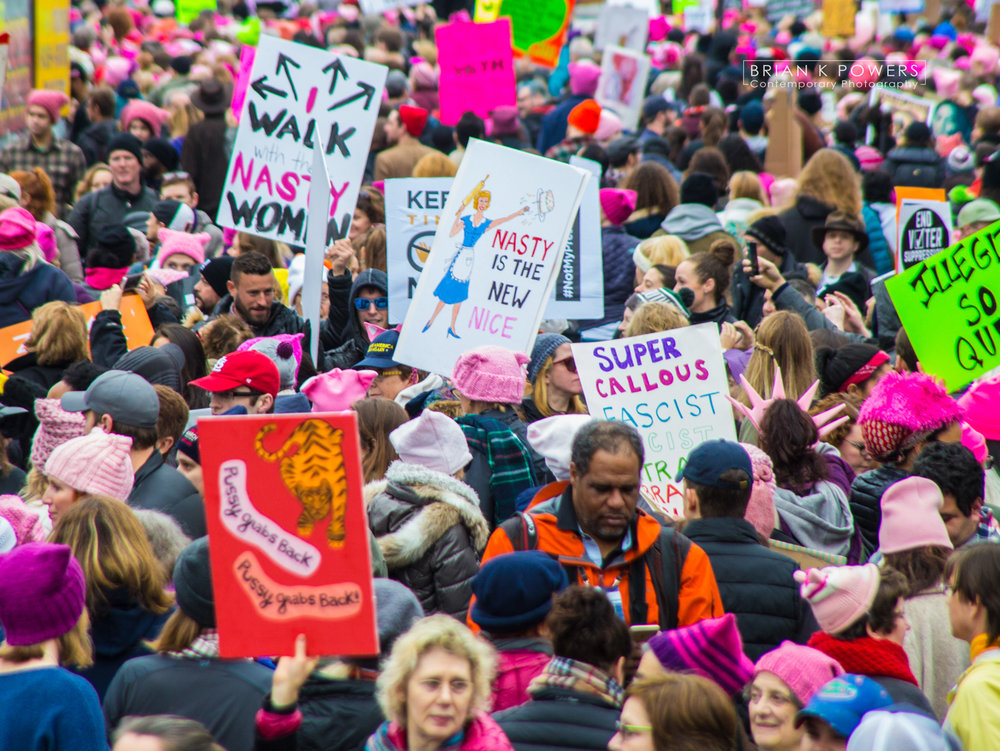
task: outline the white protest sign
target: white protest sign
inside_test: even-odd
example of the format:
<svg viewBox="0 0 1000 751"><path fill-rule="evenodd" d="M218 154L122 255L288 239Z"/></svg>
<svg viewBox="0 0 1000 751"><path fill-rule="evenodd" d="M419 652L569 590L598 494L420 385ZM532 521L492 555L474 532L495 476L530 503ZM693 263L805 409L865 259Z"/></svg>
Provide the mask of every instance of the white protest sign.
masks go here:
<svg viewBox="0 0 1000 751"><path fill-rule="evenodd" d="M897 271L905 270L922 262L951 245L953 226L950 204L946 201L924 200L909 198L902 198L899 203L897 215L897 246L896 265Z"/></svg>
<svg viewBox="0 0 1000 751"><path fill-rule="evenodd" d="M553 296L545 310L544 319L598 319L604 317L604 276L600 224L599 184L601 168L599 163L573 155L569 161L570 165L588 170L592 176L585 189L578 213L574 220L569 239L560 266Z"/></svg>
<svg viewBox="0 0 1000 751"><path fill-rule="evenodd" d="M423 0L359 0L362 11L364 15L377 15L396 8L415 6L420 4Z"/></svg>
<svg viewBox="0 0 1000 751"><path fill-rule="evenodd" d="M394 359L405 364L448 376L461 352L485 343L530 353L546 305L554 285L572 223L590 175L579 168L475 139L469 144L448 197L427 261L403 324Z"/></svg>
<svg viewBox="0 0 1000 751"><path fill-rule="evenodd" d="M312 222L307 228L305 263L302 292L302 309L310 328L309 347L313 363L317 362L320 326L321 286L325 276L323 263L327 241L327 224L320 222ZM313 149L311 173L315 181L311 183L308 199L309 214L313 217L330 217L330 194L329 187L331 183L323 153L322 135L317 134L317 148Z"/></svg>
<svg viewBox="0 0 1000 751"><path fill-rule="evenodd" d="M385 180L386 251L387 259L389 309L395 321L404 319L434 240L439 220L453 182L453 178L399 178Z"/></svg>
<svg viewBox="0 0 1000 751"><path fill-rule="evenodd" d="M642 494L661 511L672 516L682 516L683 485L674 480L691 450L704 441L718 438L736 440L732 409L725 397L728 392L728 380L717 326L713 322L698 325L642 336L596 343L573 343L572 349L590 413L596 418L626 422L638 430L645 445L645 459L642 471Z"/></svg>
<svg viewBox="0 0 1000 751"><path fill-rule="evenodd" d="M608 107L619 116L626 130L636 130L643 105L647 79L650 71L650 58L642 53L619 47L609 46L603 53L600 77L595 98L602 107Z"/></svg>
<svg viewBox="0 0 1000 751"><path fill-rule="evenodd" d="M594 39L594 48L602 50L609 46L616 46L641 52L645 49L649 24L649 14L646 9L629 5L617 6L606 4L601 8Z"/></svg>
<svg viewBox="0 0 1000 751"><path fill-rule="evenodd" d="M256 53L218 213L217 224L296 245L304 244L313 147L321 133L328 175L335 177L330 188L330 219L327 223L327 242L346 237L358 194L388 68L271 36L262 36Z"/></svg>

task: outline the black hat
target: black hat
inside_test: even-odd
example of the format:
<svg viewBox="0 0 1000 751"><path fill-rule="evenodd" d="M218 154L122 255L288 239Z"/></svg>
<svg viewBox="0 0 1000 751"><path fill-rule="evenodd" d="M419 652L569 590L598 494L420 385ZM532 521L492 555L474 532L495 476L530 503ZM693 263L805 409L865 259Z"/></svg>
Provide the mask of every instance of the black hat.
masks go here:
<svg viewBox="0 0 1000 751"><path fill-rule="evenodd" d="M786 244L786 230L778 215L770 215L759 219L747 228L745 235L748 239L752 239L763 244L772 252L783 257L788 251Z"/></svg>
<svg viewBox="0 0 1000 751"><path fill-rule="evenodd" d="M819 291L817 297L822 299L827 295L837 291L846 295L854 302L858 309L863 311L870 296L870 288L868 282L860 272L844 272L837 281L829 284Z"/></svg>
<svg viewBox="0 0 1000 751"><path fill-rule="evenodd" d="M627 161L629 156L640 151L640 145L637 139L632 136L620 136L611 141L607 148L607 153L610 165L614 167L619 167L624 166Z"/></svg>
<svg viewBox="0 0 1000 751"><path fill-rule="evenodd" d="M932 135L931 130L926 123L919 121L913 121L907 127L904 132L905 141L907 145L916 146L927 144L931 141Z"/></svg>
<svg viewBox="0 0 1000 751"><path fill-rule="evenodd" d="M224 297L228 292L228 288L227 283L230 279L232 266L235 259L230 256L222 256L205 261L200 268L201 275L219 297Z"/></svg>
<svg viewBox="0 0 1000 751"><path fill-rule="evenodd" d="M823 226L813 228L811 233L813 243L816 247L821 249L827 232L831 230L843 231L852 234L859 244L857 254L863 251L868 247L869 239L861 220L841 211L835 211L828 215Z"/></svg>
<svg viewBox="0 0 1000 751"><path fill-rule="evenodd" d="M158 137L149 139L143 144L142 148L154 156L163 166L167 172L176 170L179 164L179 155L177 151L167 139Z"/></svg>
<svg viewBox="0 0 1000 751"><path fill-rule="evenodd" d="M192 65L191 57L184 55L180 55L172 58L170 62L170 67L180 75L188 75Z"/></svg>
<svg viewBox="0 0 1000 751"><path fill-rule="evenodd" d="M191 96L191 103L208 115L219 115L224 113L229 107L231 103L232 91L229 86L213 78L208 78L200 83L199 87Z"/></svg>
<svg viewBox="0 0 1000 751"><path fill-rule="evenodd" d="M112 368L138 374L153 385L159 384L164 385L179 393L182 393L181 372L185 364L185 357L179 346L171 342L162 347L142 346L128 351L118 359Z"/></svg>
<svg viewBox="0 0 1000 751"><path fill-rule="evenodd" d="M141 164L142 158L142 143L132 133L122 132L116 134L110 139L107 151L109 159L115 151L123 150L132 153Z"/></svg>
<svg viewBox="0 0 1000 751"><path fill-rule="evenodd" d="M174 567L173 576L177 605L182 612L203 627L215 628L216 624L214 601L209 554L209 540L207 536L195 540L180 552Z"/></svg>
<svg viewBox="0 0 1000 751"><path fill-rule="evenodd" d="M680 190L680 197L681 203L690 204L701 204L713 209L718 200L718 190L714 177L705 173L692 173L683 180Z"/></svg>
<svg viewBox="0 0 1000 751"><path fill-rule="evenodd" d="M136 251L136 243L134 237L124 225L120 224L107 224L101 227L97 234L95 251L104 251L100 255L107 260L93 264L88 261L88 265L104 266L110 268L122 268L132 265Z"/></svg>

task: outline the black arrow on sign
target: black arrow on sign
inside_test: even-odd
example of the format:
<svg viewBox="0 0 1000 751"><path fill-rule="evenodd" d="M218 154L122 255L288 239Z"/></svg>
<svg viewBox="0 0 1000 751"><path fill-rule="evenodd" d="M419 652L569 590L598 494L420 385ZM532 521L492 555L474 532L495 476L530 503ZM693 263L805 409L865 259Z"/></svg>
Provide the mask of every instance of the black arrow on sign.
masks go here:
<svg viewBox="0 0 1000 751"><path fill-rule="evenodd" d="M329 90L328 94L332 94L336 86L338 73L346 80L348 79L348 74L343 64L339 58L335 58L332 62L322 69L322 72L327 73L333 72L332 73Z"/></svg>
<svg viewBox="0 0 1000 751"><path fill-rule="evenodd" d="M340 107L351 103L364 97L366 100L363 108L367 111L369 108L376 90L372 85L359 81L358 86L362 90L332 105L327 111L331 111Z"/></svg>
<svg viewBox="0 0 1000 751"><path fill-rule="evenodd" d="M283 98L287 98L287 92L274 88L266 83L267 77L266 75L251 83L251 87L262 99L266 100L269 93Z"/></svg>
<svg viewBox="0 0 1000 751"><path fill-rule="evenodd" d="M279 53L275 73L276 74L283 71L289 83L293 97L297 101L297 92L295 88L291 71L289 66L293 66L298 70L301 66L293 60L282 53Z"/></svg>

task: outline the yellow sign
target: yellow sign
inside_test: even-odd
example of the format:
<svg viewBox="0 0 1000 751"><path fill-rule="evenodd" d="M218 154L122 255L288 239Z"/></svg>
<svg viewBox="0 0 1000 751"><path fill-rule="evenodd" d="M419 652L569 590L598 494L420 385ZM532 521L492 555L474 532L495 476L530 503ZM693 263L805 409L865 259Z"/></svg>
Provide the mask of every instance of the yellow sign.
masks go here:
<svg viewBox="0 0 1000 751"><path fill-rule="evenodd" d="M34 5L34 87L59 90L68 93L70 88L70 72L68 51L70 42L69 19L69 0L35 0Z"/></svg>
<svg viewBox="0 0 1000 751"><path fill-rule="evenodd" d="M852 37L855 32L855 15L857 11L854 0L823 0L822 7L822 36L827 37Z"/></svg>

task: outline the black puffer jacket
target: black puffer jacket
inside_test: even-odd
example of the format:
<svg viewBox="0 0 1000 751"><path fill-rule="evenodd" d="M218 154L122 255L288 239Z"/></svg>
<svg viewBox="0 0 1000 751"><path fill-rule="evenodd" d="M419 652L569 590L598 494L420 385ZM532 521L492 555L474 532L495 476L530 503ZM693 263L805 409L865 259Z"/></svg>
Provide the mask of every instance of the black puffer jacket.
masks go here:
<svg viewBox="0 0 1000 751"><path fill-rule="evenodd" d="M786 242L795 260L801 263L815 263L822 266L826 263L826 258L821 249L817 248L813 245L811 232L813 228L823 226L827 216L836 208L808 195L799 195L795 204L778 215L785 229Z"/></svg>
<svg viewBox="0 0 1000 751"><path fill-rule="evenodd" d="M562 749L578 751L604 750L614 733L620 710L599 696L570 689L547 686L533 693L531 700L523 705L496 713L493 716L517 751L544 751L548 749Z"/></svg>
<svg viewBox="0 0 1000 751"><path fill-rule="evenodd" d="M856 477L851 486L849 502L856 529L860 531L865 548L864 560L878 548L878 536L881 520L881 498L887 487L910 475L907 471L887 465L868 471Z"/></svg>
<svg viewBox="0 0 1000 751"><path fill-rule="evenodd" d="M302 724L295 736L297 751L362 751L367 740L385 719L375 697L375 682L366 680L336 680L319 677L313 674L301 689L298 706L303 715ZM257 750L273 748L258 739ZM276 743L274 749L280 748Z"/></svg>
<svg viewBox="0 0 1000 751"><path fill-rule="evenodd" d="M705 518L692 521L684 529L684 534L703 549L710 559L725 611L735 614L745 653L754 662L766 652L776 648L785 638L803 644L818 627L808 605L801 597L793 575L798 566L791 558L766 548L759 543L754 527L744 519L728 518Z"/></svg>
<svg viewBox="0 0 1000 751"><path fill-rule="evenodd" d="M442 612L464 621L471 597L471 580L478 571L480 558L489 536L489 528L480 510L478 497L469 486L451 476L416 465L398 461L389 466L385 480L370 484L364 489L369 523L385 559L390 577L406 585L415 593L427 614Z"/></svg>
<svg viewBox="0 0 1000 751"><path fill-rule="evenodd" d="M932 148L910 146L893 149L888 153L883 169L891 175L895 186L937 188L942 185L946 176L945 160Z"/></svg>

